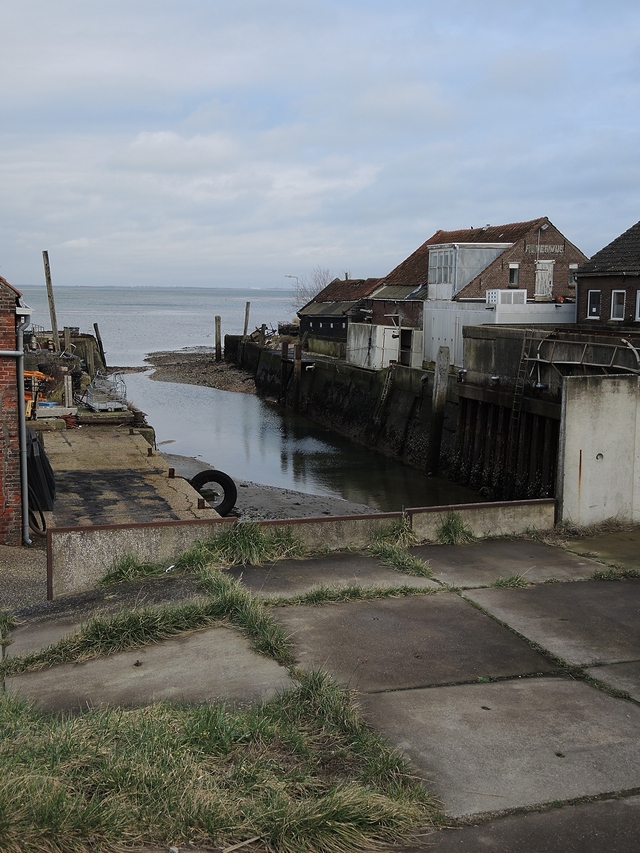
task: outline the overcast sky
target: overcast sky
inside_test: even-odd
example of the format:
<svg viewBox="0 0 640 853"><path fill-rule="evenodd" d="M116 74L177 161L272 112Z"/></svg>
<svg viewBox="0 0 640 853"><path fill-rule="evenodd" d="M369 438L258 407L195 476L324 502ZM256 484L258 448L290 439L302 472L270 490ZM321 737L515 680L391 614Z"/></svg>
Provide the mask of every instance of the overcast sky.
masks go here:
<svg viewBox="0 0 640 853"><path fill-rule="evenodd" d="M17 286L43 283L41 250L49 249L54 284L287 287L286 274L305 276L317 265L357 277L384 276L436 230L532 219L545 215L589 257L640 219L640 2L629 0L447 0L55 0L0 0L2 55L0 78L0 274Z"/></svg>

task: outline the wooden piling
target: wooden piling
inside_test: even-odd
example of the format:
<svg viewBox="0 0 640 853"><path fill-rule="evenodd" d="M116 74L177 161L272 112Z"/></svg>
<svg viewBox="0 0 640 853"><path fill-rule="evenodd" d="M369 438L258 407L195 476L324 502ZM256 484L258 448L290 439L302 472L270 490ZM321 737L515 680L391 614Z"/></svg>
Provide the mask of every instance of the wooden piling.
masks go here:
<svg viewBox="0 0 640 853"><path fill-rule="evenodd" d="M262 324L261 326L259 338L259 345L260 347L264 347L266 342L266 324Z"/></svg>
<svg viewBox="0 0 640 853"><path fill-rule="evenodd" d="M96 337L98 348L104 367L107 368L107 365L105 353L97 321L93 325Z"/></svg>
<svg viewBox="0 0 640 853"><path fill-rule="evenodd" d="M289 346L286 341L281 344L281 358L280 381L280 385L278 401L279 404L284 405L286 402L287 367Z"/></svg>
<svg viewBox="0 0 640 853"><path fill-rule="evenodd" d="M302 344L296 344L294 348L294 391L293 408L296 413L299 411L300 401L301 368L302 366Z"/></svg>
<svg viewBox="0 0 640 853"><path fill-rule="evenodd" d="M248 330L250 310L250 304L252 304L248 301L246 302L245 311L244 327L243 336L243 340L246 340L248 334Z"/></svg>
<svg viewBox="0 0 640 853"><path fill-rule="evenodd" d="M221 317L217 314L215 317L215 360L218 364L222 359L221 334Z"/></svg>
<svg viewBox="0 0 640 853"><path fill-rule="evenodd" d="M43 258L46 284L51 321L54 352L60 352L60 343L56 315L51 276L49 260L48 255L48 251L44 250L42 251Z"/></svg>
<svg viewBox="0 0 640 853"><path fill-rule="evenodd" d="M64 348L67 353L71 354L71 331L70 327L64 327L63 330L64 344Z"/></svg>

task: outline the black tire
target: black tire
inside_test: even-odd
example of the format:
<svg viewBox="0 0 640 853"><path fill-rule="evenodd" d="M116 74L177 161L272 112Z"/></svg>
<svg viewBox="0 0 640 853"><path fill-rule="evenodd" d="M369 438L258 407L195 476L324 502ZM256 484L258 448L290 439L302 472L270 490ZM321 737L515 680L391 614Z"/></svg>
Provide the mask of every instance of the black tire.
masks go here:
<svg viewBox="0 0 640 853"><path fill-rule="evenodd" d="M223 472L211 469L200 472L190 480L190 484L220 516L226 516L235 506L237 498L237 489L233 479Z"/></svg>
<svg viewBox="0 0 640 853"><path fill-rule="evenodd" d="M46 535L46 521L34 489L28 485L29 524L29 527L32 533L41 536Z"/></svg>

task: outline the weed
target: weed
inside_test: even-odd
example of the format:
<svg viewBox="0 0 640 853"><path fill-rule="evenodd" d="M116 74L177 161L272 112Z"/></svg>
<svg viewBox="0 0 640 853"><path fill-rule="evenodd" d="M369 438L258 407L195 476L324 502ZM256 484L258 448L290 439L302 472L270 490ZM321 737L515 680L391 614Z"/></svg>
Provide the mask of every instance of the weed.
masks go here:
<svg viewBox="0 0 640 853"><path fill-rule="evenodd" d="M319 606L326 603L336 603L357 600L375 600L383 598L396 597L424 594L433 594L437 591L432 588L417 588L409 586L387 587L363 587L359 585L353 585L342 587L317 586L305 593L291 597L282 597L266 599L264 603L271 606L296 605L302 605Z"/></svg>
<svg viewBox="0 0 640 853"><path fill-rule="evenodd" d="M261 565L266 562L306 556L306 548L293 534L290 528L269 528L265 529L255 522L246 522L226 529L218 536L196 546L193 552L189 552L177 561L177 566L185 566L191 564L201 567L207 563L219 566L248 565Z"/></svg>
<svg viewBox="0 0 640 853"><path fill-rule="evenodd" d="M100 581L100 586L105 586L134 580L138 578L160 576L166 572L166 567L162 564L149 561L141 561L131 555L125 555L113 563L111 567Z"/></svg>
<svg viewBox="0 0 640 853"><path fill-rule="evenodd" d="M384 541L376 541L370 547L371 553L381 561L386 566L397 571L413 575L429 578L433 577L433 573L430 568L427 562L406 552L399 546L390 542Z"/></svg>
<svg viewBox="0 0 640 853"><path fill-rule="evenodd" d="M440 526L437 531L437 541L441 544L445 544L458 545L468 543L474 540L475 536L471 530L465 525L461 516L457 513L453 512L449 512Z"/></svg>
<svg viewBox="0 0 640 853"><path fill-rule="evenodd" d="M382 528L375 537L374 544L379 544L384 543L394 545L400 548L407 548L417 544L417 539L411 527L409 518L404 514L402 518Z"/></svg>
<svg viewBox="0 0 640 853"><path fill-rule="evenodd" d="M516 573L507 576L502 576L497 578L491 585L492 587L503 588L522 588L528 586L528 582L522 574Z"/></svg>
<svg viewBox="0 0 640 853"><path fill-rule="evenodd" d="M614 567L608 567L610 568L599 570L595 570L592 576L592 579L597 580L619 580L627 578L640 578L640 570L632 568Z"/></svg>
<svg viewBox="0 0 640 853"><path fill-rule="evenodd" d="M332 853L398 840L411 829L442 821L435 801L408 771L408 767L362 720L347 694L322 672L302 675L297 687L261 705L234 711L220 705L173 708L162 704L134 710L95 710L70 718L46 716L10 694L0 697L0 788L2 849L9 853L65 850L71 853L143 847L220 847L257 837L277 853Z"/></svg>

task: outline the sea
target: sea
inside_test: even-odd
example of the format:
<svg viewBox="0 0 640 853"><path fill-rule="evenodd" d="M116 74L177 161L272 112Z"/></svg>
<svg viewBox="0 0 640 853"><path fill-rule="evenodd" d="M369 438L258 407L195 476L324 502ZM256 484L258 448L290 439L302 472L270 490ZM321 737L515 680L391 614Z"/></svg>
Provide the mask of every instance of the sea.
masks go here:
<svg viewBox="0 0 640 853"><path fill-rule="evenodd" d="M258 397L211 388L151 380L149 371L125 375L128 399L144 411L155 430L157 443L161 451L197 458L220 469L236 479L356 502L381 511L397 511L405 508L469 502L478 498L473 491L440 478L427 478L422 472L358 445L324 427ZM156 351L215 346L215 315L221 316L222 335L243 333L246 303L250 303L249 332L264 324L277 331L278 322L290 322L295 315L294 291L282 289L88 287L56 287L54 292L58 329L68 325L93 334L93 323L98 324L109 368L145 366L145 355ZM51 325L45 286L23 288L24 301L33 309L32 323L49 329Z"/></svg>

